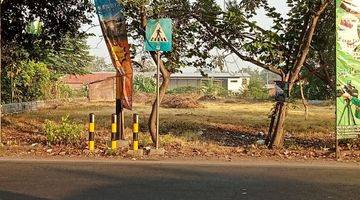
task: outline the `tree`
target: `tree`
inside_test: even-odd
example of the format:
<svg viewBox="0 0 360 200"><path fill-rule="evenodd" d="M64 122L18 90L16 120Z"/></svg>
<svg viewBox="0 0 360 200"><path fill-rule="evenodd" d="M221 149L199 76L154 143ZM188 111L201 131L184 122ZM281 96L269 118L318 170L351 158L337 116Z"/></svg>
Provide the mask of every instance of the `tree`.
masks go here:
<svg viewBox="0 0 360 200"><path fill-rule="evenodd" d="M96 55L90 64L90 65L87 69L88 71L93 72L115 72L115 71L114 67L110 64L106 63L105 59L102 57L97 57Z"/></svg>
<svg viewBox="0 0 360 200"><path fill-rule="evenodd" d="M91 24L90 18L93 7L90 1L86 0L65 0L61 1L39 0L30 0L16 1L4 0L1 4L1 22L2 26L1 33L2 38L1 43L2 57L1 62L3 69L1 74L4 91L12 92L3 95L8 96L7 100L14 98L14 92L19 88L14 88L15 75L24 75L26 69L22 63L28 63L35 62L41 65L45 64L47 68L51 71L51 77L56 78L63 74L81 74L86 73L85 68L91 60L86 43L87 33L80 30L81 24ZM40 32L34 34L34 32L28 32L29 26L33 21L37 21L43 25Z"/></svg>
<svg viewBox="0 0 360 200"><path fill-rule="evenodd" d="M198 48L203 47L209 50L215 47L227 50L235 54L241 59L252 63L262 68L270 71L280 76L282 80L288 84L290 93L298 81L304 78L301 73L305 71L304 65L310 72L310 76L319 75L318 72L324 69L326 65L319 66L312 63L316 62L320 62L320 56L316 56L315 51L310 45L314 43L321 44L318 26L324 28L326 23L331 23L333 18L334 2L329 0L322 0L308 1L310 0L287 1L290 11L286 19L264 0L257 0L229 1L226 11L221 11L214 0L199 0L195 3L192 15L202 26L203 30L197 40L201 41ZM288 103L284 102L280 107L280 111L278 114L275 129L275 133L271 141L270 147L282 147L284 136L284 125ZM273 26L268 30L257 25L256 22L251 21L252 17L256 14L259 8L263 8L268 16L274 21ZM318 52L333 52L333 48L318 45ZM325 82L330 85L329 80L324 79ZM335 30L330 33L335 35Z"/></svg>

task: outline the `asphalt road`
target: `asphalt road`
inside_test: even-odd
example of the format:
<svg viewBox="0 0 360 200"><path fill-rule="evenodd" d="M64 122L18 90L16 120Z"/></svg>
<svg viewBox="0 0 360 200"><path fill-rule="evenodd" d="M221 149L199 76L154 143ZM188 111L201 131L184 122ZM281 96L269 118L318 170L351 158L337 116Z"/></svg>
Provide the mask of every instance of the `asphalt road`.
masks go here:
<svg viewBox="0 0 360 200"><path fill-rule="evenodd" d="M211 163L186 163L134 162L113 162L103 161L99 162L85 161L11 161L1 160L0 165L0 200L45 199L53 199L76 200L89 199L99 200L103 199L140 200L178 200L182 199L186 200L197 199L201 200L244 199L278 200L285 199L317 199L321 200L332 199L360 199L360 168L355 166L351 167L327 166L318 165L314 166L296 165L247 164Z"/></svg>

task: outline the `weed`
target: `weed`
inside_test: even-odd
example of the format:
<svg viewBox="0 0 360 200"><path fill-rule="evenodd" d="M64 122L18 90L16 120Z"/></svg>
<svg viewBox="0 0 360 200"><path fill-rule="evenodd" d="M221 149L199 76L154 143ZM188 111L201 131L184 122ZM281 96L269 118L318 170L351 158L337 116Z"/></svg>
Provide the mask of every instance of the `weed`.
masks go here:
<svg viewBox="0 0 360 200"><path fill-rule="evenodd" d="M78 142L81 138L82 133L84 129L83 125L79 124L77 124L69 119L69 116L65 116L67 117L62 117L61 122L60 124L55 123L54 121L46 120L45 121L43 128L44 135L47 137L47 141L51 144L55 144L59 143L66 144L74 144Z"/></svg>

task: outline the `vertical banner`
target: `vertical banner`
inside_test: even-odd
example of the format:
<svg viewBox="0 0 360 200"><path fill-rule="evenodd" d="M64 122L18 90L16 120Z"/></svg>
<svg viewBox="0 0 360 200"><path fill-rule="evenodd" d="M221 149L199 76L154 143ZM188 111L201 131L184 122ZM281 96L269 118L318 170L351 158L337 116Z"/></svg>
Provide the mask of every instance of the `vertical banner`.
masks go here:
<svg viewBox="0 0 360 200"><path fill-rule="evenodd" d="M360 89L360 9L360 0L336 0L336 27L337 31L336 54L336 64L337 86L337 97L336 101L337 105L337 138L342 139L356 137L360 132L360 102L358 89Z"/></svg>
<svg viewBox="0 0 360 200"><path fill-rule="evenodd" d="M132 108L133 72L130 55L130 49L127 38L126 20L124 14L124 10L123 6L119 4L118 0L95 0L95 5L100 22L101 27L106 44L112 60L112 62L117 71L117 76L118 76L116 84L117 84L116 90L117 99L121 99L122 107L131 110Z"/></svg>

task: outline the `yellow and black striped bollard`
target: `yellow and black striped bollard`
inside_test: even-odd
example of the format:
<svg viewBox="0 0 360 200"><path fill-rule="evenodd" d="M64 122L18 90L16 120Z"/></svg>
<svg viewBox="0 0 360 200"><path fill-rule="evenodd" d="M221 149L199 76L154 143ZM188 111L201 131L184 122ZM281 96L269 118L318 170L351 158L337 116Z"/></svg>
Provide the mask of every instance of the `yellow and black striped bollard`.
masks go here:
<svg viewBox="0 0 360 200"><path fill-rule="evenodd" d="M112 118L111 131L111 148L112 150L116 150L117 146L116 138L117 130L117 116L116 114L112 114Z"/></svg>
<svg viewBox="0 0 360 200"><path fill-rule="evenodd" d="M90 152L94 152L95 144L94 140L95 132L95 116L92 112L89 116L89 148Z"/></svg>
<svg viewBox="0 0 360 200"><path fill-rule="evenodd" d="M138 136L139 128L139 116L138 114L134 114L133 117L133 150L136 151L138 150L139 142Z"/></svg>

